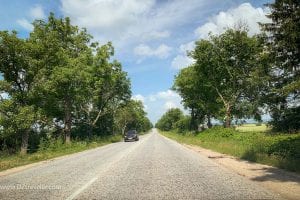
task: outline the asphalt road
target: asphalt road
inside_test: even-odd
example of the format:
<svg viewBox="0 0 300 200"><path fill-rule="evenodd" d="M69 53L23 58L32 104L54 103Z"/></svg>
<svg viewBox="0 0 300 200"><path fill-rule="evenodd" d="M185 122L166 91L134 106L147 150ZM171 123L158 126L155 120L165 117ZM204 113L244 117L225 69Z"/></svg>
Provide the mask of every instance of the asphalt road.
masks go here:
<svg viewBox="0 0 300 200"><path fill-rule="evenodd" d="M140 137L140 141L136 142L123 142L115 143L91 150L75 154L56 160L47 162L22 171L5 176L0 177L0 199L274 199L279 197L264 189L252 182L221 167L207 158L181 145L158 134L155 128L150 134Z"/></svg>

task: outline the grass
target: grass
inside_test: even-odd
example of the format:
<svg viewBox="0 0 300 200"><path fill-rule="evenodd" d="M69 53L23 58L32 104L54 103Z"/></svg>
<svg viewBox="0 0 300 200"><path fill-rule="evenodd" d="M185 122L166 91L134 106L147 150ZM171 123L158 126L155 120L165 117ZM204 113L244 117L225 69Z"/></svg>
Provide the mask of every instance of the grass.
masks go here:
<svg viewBox="0 0 300 200"><path fill-rule="evenodd" d="M215 127L196 134L190 133L180 134L175 131L167 132L160 132L164 135L179 142L189 144L196 145L222 153L232 155L236 157L254 162L265 164L277 167L298 173L300 173L300 134L273 134L269 132L259 132L249 128L248 131L242 130L226 129L222 127Z"/></svg>
<svg viewBox="0 0 300 200"><path fill-rule="evenodd" d="M120 134L115 136L111 136L99 138L95 138L92 142L84 141L73 141L70 145L63 144L61 140L45 141L41 141L40 147L37 152L25 155L0 155L0 171L15 167L24 165L57 157L78 152L94 148L105 145L111 143L121 141L122 137Z"/></svg>
<svg viewBox="0 0 300 200"><path fill-rule="evenodd" d="M266 124L257 125L253 124L243 124L245 125L237 126L236 129L237 131L244 132L266 132L271 130L271 129L269 126L268 128Z"/></svg>

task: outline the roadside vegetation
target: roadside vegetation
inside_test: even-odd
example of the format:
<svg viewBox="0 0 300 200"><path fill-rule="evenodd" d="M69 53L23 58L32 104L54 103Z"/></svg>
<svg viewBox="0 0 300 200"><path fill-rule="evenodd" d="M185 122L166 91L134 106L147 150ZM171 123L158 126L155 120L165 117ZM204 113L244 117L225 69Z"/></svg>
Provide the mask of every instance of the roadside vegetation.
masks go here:
<svg viewBox="0 0 300 200"><path fill-rule="evenodd" d="M295 172L300 173L300 134L273 134L269 132L243 131L244 132L238 131L233 128L225 128L217 126L199 133L190 132L180 133L176 130L168 131L161 131L162 134L181 143L196 145L222 153L234 156L238 158L250 161L269 165Z"/></svg>
<svg viewBox="0 0 300 200"><path fill-rule="evenodd" d="M120 62L114 59L114 48L111 42L99 45L86 30L72 25L69 18L57 18L51 12L47 20L37 20L33 22L34 29L27 38L20 38L16 31L0 31L0 170L32 162L70 153L76 152L111 142L118 141L123 133L130 129L135 129L139 132L146 132L153 126L147 117L142 102L131 99L131 83Z"/></svg>
<svg viewBox="0 0 300 200"><path fill-rule="evenodd" d="M122 141L122 137L119 133L118 135L93 138L92 140L80 140L76 141L76 140L71 143L67 145L61 140L57 140L47 141L42 140L38 149L33 153L29 153L25 155L15 154L2 154L0 157L0 171L12 168L45 160L50 159L61 156L78 152L102 146L111 143Z"/></svg>
<svg viewBox="0 0 300 200"><path fill-rule="evenodd" d="M223 33L218 35L211 33L208 39L202 39L195 42L195 48L187 54L196 62L188 66L183 66L175 78L173 88L182 98L183 105L190 113L186 115L178 109L170 109L158 120L156 127L162 131L164 135L184 143L199 145L208 148L252 161L268 164L293 171L299 172L300 166L300 51L300 19L300 3L295 1L277 0L275 2L267 5L270 9L270 14L266 16L270 19L270 23L260 24L262 33L258 35L250 35L246 25L242 23L236 24L236 28L227 30ZM257 126L240 126L250 119L257 121ZM267 125L261 125L263 121L262 117L265 113L271 118ZM221 125L213 128L213 123Z"/></svg>

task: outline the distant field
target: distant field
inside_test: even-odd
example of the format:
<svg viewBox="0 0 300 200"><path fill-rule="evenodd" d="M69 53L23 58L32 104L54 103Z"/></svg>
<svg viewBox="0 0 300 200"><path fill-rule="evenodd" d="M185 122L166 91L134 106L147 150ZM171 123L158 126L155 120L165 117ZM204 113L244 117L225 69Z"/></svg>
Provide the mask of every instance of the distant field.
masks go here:
<svg viewBox="0 0 300 200"><path fill-rule="evenodd" d="M268 128L266 124L262 124L259 126L258 126L255 124L245 124L241 126L237 126L236 129L237 131L244 132L266 132L270 130L271 129L269 126Z"/></svg>

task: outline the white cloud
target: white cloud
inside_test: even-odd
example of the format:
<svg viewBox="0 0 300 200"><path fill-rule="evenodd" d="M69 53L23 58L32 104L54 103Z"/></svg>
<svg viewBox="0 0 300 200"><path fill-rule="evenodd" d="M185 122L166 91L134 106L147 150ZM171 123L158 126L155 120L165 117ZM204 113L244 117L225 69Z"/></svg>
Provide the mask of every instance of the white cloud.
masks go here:
<svg viewBox="0 0 300 200"><path fill-rule="evenodd" d="M215 35L223 33L226 29L230 28L234 28L240 24L245 24L249 30L249 34L252 35L256 34L260 32L260 28L257 22L261 22L265 23L271 21L265 16L268 11L261 8L257 8L253 7L250 3L244 3L235 8L230 9L225 12L224 11L220 12L216 15L209 18L208 22L201 26L196 29L195 33L198 38L207 39L210 32ZM171 64L173 69L181 69L193 63L193 59L187 56L186 52L191 50L195 48L195 44L193 41L185 44L182 44L179 48L179 53L173 60Z"/></svg>
<svg viewBox="0 0 300 200"><path fill-rule="evenodd" d="M187 111L186 111L181 103L182 100L180 96L175 92L171 90L168 90L164 91L160 91L156 93L145 96L138 94L133 96L133 99L139 100L143 101L145 108L147 108L148 116L153 123L155 123L168 109L173 108L179 108L185 112L187 115Z"/></svg>
<svg viewBox="0 0 300 200"><path fill-rule="evenodd" d="M193 50L195 47L195 43L196 42L192 41L190 42L189 42L185 44L180 45L179 50L180 48L180 52L185 54L189 51Z"/></svg>
<svg viewBox="0 0 300 200"><path fill-rule="evenodd" d="M177 108L180 106L175 105L177 104L172 101L167 101L164 105L164 109L167 110L171 109L172 108Z"/></svg>
<svg viewBox="0 0 300 200"><path fill-rule="evenodd" d="M173 69L181 69L186 67L194 63L194 60L191 58L187 56L187 52L193 50L195 47L195 42L193 41L191 42L190 42L180 45L179 49L179 53L172 61L171 65Z"/></svg>
<svg viewBox="0 0 300 200"><path fill-rule="evenodd" d="M180 26L183 26L187 23L191 23L195 18L200 19L206 14L198 11L205 7L209 7L209 5L215 5L218 0L207 1L203 0L190 0L187 2L180 0L174 0L166 2L154 0L84 0L61 0L61 9L63 14L70 17L73 23L81 27L86 27L96 39L101 42L113 41L115 46L119 48L130 45L134 46L137 44L152 40L159 40L167 38L171 35L171 31Z"/></svg>
<svg viewBox="0 0 300 200"><path fill-rule="evenodd" d="M85 27L94 32L100 32L100 34L104 34L105 39L111 40L111 39L123 37L128 35L128 30L132 28L144 14L144 13L148 12L155 3L155 0L145 0L141 1L137 0L84 0L86 1L78 0L62 0L62 11L65 15L70 17L74 23L82 27Z"/></svg>
<svg viewBox="0 0 300 200"><path fill-rule="evenodd" d="M181 69L186 67L194 63L194 60L191 58L185 55L177 55L173 60L171 64L172 66L172 68L177 69Z"/></svg>
<svg viewBox="0 0 300 200"><path fill-rule="evenodd" d="M249 33L251 36L260 32L260 28L257 22L264 22L262 23L270 22L270 19L266 17L267 11L261 8L257 8L253 7L250 3L243 3L236 8L230 9L225 12L221 12L217 15L210 18L207 23L199 27L195 30L195 34L200 38L207 38L209 33L216 34L220 34L224 32L227 28L233 28L240 23L248 25Z"/></svg>
<svg viewBox="0 0 300 200"><path fill-rule="evenodd" d="M18 19L17 22L20 26L29 31L32 31L33 30L33 26L28 20L23 18L24 19Z"/></svg>
<svg viewBox="0 0 300 200"><path fill-rule="evenodd" d="M143 40L147 41L148 40L162 39L170 37L171 33L169 31L165 30L163 31L157 31L145 32L142 36Z"/></svg>
<svg viewBox="0 0 300 200"><path fill-rule="evenodd" d="M32 18L35 19L44 19L46 17L43 9L40 5L35 5L34 7L30 9L29 13Z"/></svg>
<svg viewBox="0 0 300 200"><path fill-rule="evenodd" d="M143 102L144 104L145 100L145 97L142 95L138 94L133 96L132 97L133 100L137 100Z"/></svg>
<svg viewBox="0 0 300 200"><path fill-rule="evenodd" d="M46 17L43 9L40 5L36 5L30 9L28 15L29 13L30 19L30 20L25 18L19 19L16 21L17 23L18 24L26 30L28 31L32 31L33 29L33 25L29 22L37 19L42 19Z"/></svg>
<svg viewBox="0 0 300 200"><path fill-rule="evenodd" d="M168 91L162 91L158 92L155 96L157 97L155 98L162 99L171 99L179 97L179 95L175 92L171 90L166 90Z"/></svg>
<svg viewBox="0 0 300 200"><path fill-rule="evenodd" d="M138 56L149 57L157 57L163 59L168 57L169 56L172 49L172 48L164 44L162 44L155 49L156 48L152 48L147 45L143 44L141 44L134 48L134 54Z"/></svg>

